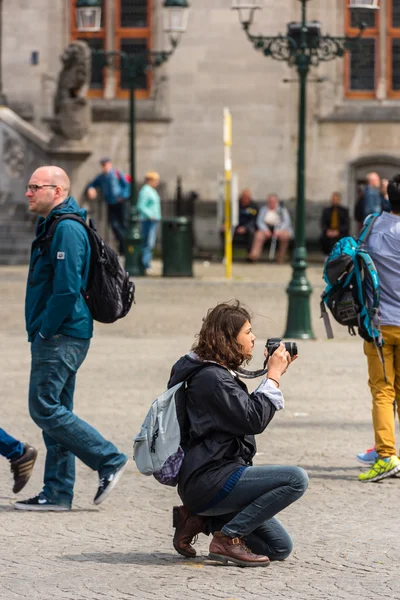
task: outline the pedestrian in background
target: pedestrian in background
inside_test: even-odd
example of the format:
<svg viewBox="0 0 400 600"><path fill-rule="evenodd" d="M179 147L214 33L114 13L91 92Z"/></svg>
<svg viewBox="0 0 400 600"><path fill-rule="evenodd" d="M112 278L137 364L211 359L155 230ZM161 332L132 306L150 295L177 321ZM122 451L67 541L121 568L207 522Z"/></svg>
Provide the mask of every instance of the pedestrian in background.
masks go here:
<svg viewBox="0 0 400 600"><path fill-rule="evenodd" d="M89 274L91 250L87 230L78 222L67 218L58 224L49 246L43 245L46 234L55 217L68 214L77 215L85 219L86 211L78 206L74 198L69 195L70 182L66 173L57 166L46 166L38 169L31 175L26 194L29 201L29 210L39 217L32 247L25 303L26 326L31 347L31 370L29 388L29 408L32 419L42 430L47 452L45 466L43 490L31 499L15 503L15 508L22 510L43 511L65 511L71 509L75 476L75 456L92 469L98 472L99 481L94 503L99 504L106 498L119 479L128 460L112 443L104 439L100 433L73 413L73 404L76 375L88 352L93 330L93 319L82 293L86 288Z"/></svg>
<svg viewBox="0 0 400 600"><path fill-rule="evenodd" d="M12 437L4 429L0 428L0 455L9 460L11 470L14 480L13 493L17 494L19 492L25 487L32 473L35 462L38 454L37 449Z"/></svg>
<svg viewBox="0 0 400 600"><path fill-rule="evenodd" d="M380 176L376 172L372 172L367 174L367 184L364 189L363 194L363 222L369 214L382 212L382 199L380 190L381 186Z"/></svg>
<svg viewBox="0 0 400 600"><path fill-rule="evenodd" d="M349 213L348 209L340 205L341 201L341 194L338 192L333 192L331 199L331 205L323 209L321 220L321 227L322 231L321 238L321 245L323 253L327 256L331 253L333 247L338 240L349 235Z"/></svg>
<svg viewBox="0 0 400 600"><path fill-rule="evenodd" d="M125 201L130 195L130 184L124 174L119 170L113 167L112 161L109 157L105 157L100 160L102 172L95 177L91 182L87 184L85 192L89 200L95 200L97 197L97 190L101 190L102 194L107 206L107 210L108 222L111 227L118 244L118 250L121 255L124 253L124 242L126 233L125 212Z"/></svg>
<svg viewBox="0 0 400 600"><path fill-rule="evenodd" d="M278 248L276 258L278 264L283 264L285 260L290 239L293 237L293 233L289 211L280 202L279 197L275 194L270 194L267 198L264 206L259 209L256 223L257 229L254 236L254 240L249 257L250 262L257 262L261 255L264 245L267 240L271 240L271 244L277 244Z"/></svg>
<svg viewBox="0 0 400 600"><path fill-rule="evenodd" d="M161 216L161 206L160 197L157 188L161 179L157 172L148 172L145 176L145 182L139 191L138 202L138 213L141 224L142 250L142 263L146 274L152 274L151 264L153 251L156 243L157 233Z"/></svg>

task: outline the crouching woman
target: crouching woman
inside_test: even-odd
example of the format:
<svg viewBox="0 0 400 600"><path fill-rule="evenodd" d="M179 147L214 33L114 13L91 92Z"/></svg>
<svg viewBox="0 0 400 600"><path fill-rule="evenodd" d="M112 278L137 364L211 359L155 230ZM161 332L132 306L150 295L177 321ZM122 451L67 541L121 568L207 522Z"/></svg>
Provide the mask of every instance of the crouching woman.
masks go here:
<svg viewBox="0 0 400 600"><path fill-rule="evenodd" d="M246 386L237 376L237 368L251 359L255 340L251 324L251 314L237 301L220 304L209 310L191 353L180 358L172 369L169 387L187 379L185 429L182 433L182 442L185 456L179 475L178 491L184 506L174 507L174 547L182 555L194 558L193 537L199 533L213 534L209 550L209 557L225 564L232 563L245 567L266 566L272 561L285 559L291 553L293 546L290 536L275 516L302 496L309 485L305 470L295 466L251 466L256 450L254 435L264 431L278 410L284 409L284 400L280 387L280 380L292 361L283 344L269 358L267 376L253 393L249 394ZM274 449L270 455L275 457Z"/></svg>

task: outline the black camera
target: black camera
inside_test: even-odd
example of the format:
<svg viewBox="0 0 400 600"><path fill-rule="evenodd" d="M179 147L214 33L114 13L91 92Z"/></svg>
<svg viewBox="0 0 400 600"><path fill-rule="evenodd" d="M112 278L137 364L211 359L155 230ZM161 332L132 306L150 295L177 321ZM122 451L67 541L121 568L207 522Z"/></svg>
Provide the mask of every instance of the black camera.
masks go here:
<svg viewBox="0 0 400 600"><path fill-rule="evenodd" d="M270 357L279 346L283 340L280 338L269 338L265 346L268 350L268 354ZM287 352L290 354L291 358L298 354L298 348L296 342L283 342Z"/></svg>

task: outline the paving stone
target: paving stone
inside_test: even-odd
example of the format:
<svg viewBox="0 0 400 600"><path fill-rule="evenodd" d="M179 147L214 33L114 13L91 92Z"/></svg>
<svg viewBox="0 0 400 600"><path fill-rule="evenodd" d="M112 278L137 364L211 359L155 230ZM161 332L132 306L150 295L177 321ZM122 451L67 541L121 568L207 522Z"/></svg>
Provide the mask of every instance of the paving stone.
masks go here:
<svg viewBox="0 0 400 600"><path fill-rule="evenodd" d="M259 438L255 464L297 464L306 468L311 484L305 496L279 516L293 537L295 550L288 560L261 570L215 566L207 560L209 538L201 535L195 547L200 558L190 561L177 555L172 546L172 507L178 500L176 491L138 473L132 460L116 489L99 508L92 504L98 477L78 460L74 508L69 513L22 513L13 509L12 483L7 461L0 461L0 600L211 600L258 600L265 597L292 600L372 600L378 598L400 599L400 585L398 576L400 527L396 518L400 479L392 479L379 484L362 484L357 481L359 470L354 455L372 444L371 403L361 339L348 336L345 330L334 324L335 340L326 340L319 314L319 296L322 290L321 267L313 266L307 271L314 288L311 304L315 341L298 341L300 357L281 382L287 405ZM152 400L165 388L171 366L179 356L189 350L207 309L220 301L236 297L244 301L255 313L253 324L257 339L252 368L260 367L266 337L282 335L285 324L287 300L285 291L292 272L288 265L234 265L232 282L225 281L222 264L195 264L195 279L171 279L155 276L137 280L137 303L126 319L112 326L97 325L92 347L78 376L75 411L131 456L133 435L137 432ZM39 447L38 463L21 499L35 494L41 489L45 452L40 432L29 416L27 406L29 355L23 320L24 287L27 271L26 267L0 267L0 358L1 426L16 436ZM155 264L157 274L162 266Z"/></svg>

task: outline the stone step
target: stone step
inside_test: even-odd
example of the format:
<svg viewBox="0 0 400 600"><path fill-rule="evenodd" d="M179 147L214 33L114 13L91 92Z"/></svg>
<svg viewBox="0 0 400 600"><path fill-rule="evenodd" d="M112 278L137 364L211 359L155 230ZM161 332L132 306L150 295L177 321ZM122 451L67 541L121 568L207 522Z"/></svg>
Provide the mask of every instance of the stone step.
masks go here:
<svg viewBox="0 0 400 600"><path fill-rule="evenodd" d="M25 255L21 253L19 254L2 254L0 251L0 265L14 265L12 266L21 265L28 265L29 263L29 252Z"/></svg>

